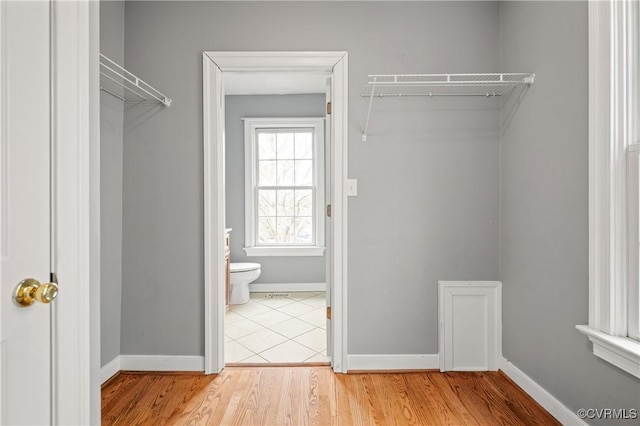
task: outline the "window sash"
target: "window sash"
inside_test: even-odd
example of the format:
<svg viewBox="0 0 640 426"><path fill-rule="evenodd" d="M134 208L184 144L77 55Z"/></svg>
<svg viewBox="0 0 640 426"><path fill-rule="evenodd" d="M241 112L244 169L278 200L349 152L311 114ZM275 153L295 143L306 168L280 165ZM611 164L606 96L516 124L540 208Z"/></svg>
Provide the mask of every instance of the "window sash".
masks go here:
<svg viewBox="0 0 640 426"><path fill-rule="evenodd" d="M316 207L317 201L317 190L316 186L255 186L255 207L256 211L254 215L255 223L255 247L270 247L317 246L317 227L315 226L317 218ZM306 190L311 191L312 198L311 215L309 216L298 215L294 213L290 215L278 215L276 205L276 213L272 216L261 215L258 210L260 200L259 196L261 190L287 191ZM259 234L260 228L260 218L275 218L277 223L277 218L290 218L294 219L301 218L311 218L311 228L312 236L310 243L298 242L286 242L276 241L268 243L264 243L260 242ZM276 222L276 227L278 226Z"/></svg>
<svg viewBox="0 0 640 426"><path fill-rule="evenodd" d="M257 175L255 179L254 191L255 195L254 214L254 239L256 247L271 247L316 246L316 222L317 216L314 212L317 181L316 136L313 127L294 128L285 126L268 128L258 127L254 130L255 145L259 143L261 134L274 134L276 143L275 150L275 158L264 159L260 158L260 148L256 146L254 153L256 164ZM296 206L294 198L293 215L278 215L279 202L276 198L274 207L276 211L273 216L267 216L261 215L259 210L260 202L260 191L276 190L276 197L278 192L291 191L302 190L312 190L311 225L311 241L307 243L298 241L283 241L280 237L280 219L290 218L293 222L293 238L296 239L296 219L310 216L300 216L295 213ZM291 142L293 146L287 148L293 155L280 158L280 145L278 136L287 133L298 134L310 133L311 139L312 185L260 185L260 161L275 161L275 174L276 184L279 177L278 164L287 161L293 161L292 177L294 184L297 177L295 168L297 160L308 161L308 158L296 156L296 143L295 136ZM268 242L261 242L260 234L261 226L259 221L263 218L273 218L275 222L275 240Z"/></svg>

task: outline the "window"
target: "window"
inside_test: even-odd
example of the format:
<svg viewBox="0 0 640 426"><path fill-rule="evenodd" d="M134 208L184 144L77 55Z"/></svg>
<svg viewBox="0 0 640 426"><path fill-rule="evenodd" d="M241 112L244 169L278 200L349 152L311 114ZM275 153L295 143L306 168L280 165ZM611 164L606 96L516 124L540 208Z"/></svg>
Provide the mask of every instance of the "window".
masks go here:
<svg viewBox="0 0 640 426"><path fill-rule="evenodd" d="M245 241L245 250L248 256L321 256L324 252L324 118L246 118L245 123Z"/></svg>
<svg viewBox="0 0 640 426"><path fill-rule="evenodd" d="M589 123L589 223L589 324L576 327L593 342L593 354L640 378L640 287L638 276L640 266L639 247L640 242L638 205L640 182L639 160L640 150L640 62L640 36L638 31L640 14L638 2L608 2L590 1L589 6L589 71L590 77Z"/></svg>

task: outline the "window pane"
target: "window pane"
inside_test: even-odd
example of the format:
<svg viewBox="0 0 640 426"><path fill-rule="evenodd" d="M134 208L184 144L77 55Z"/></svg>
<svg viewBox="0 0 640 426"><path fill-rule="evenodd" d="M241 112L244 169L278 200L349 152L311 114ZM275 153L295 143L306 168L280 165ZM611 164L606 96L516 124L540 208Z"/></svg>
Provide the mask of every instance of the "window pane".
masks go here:
<svg viewBox="0 0 640 426"><path fill-rule="evenodd" d="M263 186L276 186L276 165L277 161L273 160L263 160L258 162L258 185Z"/></svg>
<svg viewBox="0 0 640 426"><path fill-rule="evenodd" d="M276 136L274 132L270 131L258 131L258 158L262 160L272 159L276 159Z"/></svg>
<svg viewBox="0 0 640 426"><path fill-rule="evenodd" d="M276 216L276 190L258 190L258 217L272 216Z"/></svg>
<svg viewBox="0 0 640 426"><path fill-rule="evenodd" d="M312 186L314 182L313 181L313 160L295 160L295 186Z"/></svg>
<svg viewBox="0 0 640 426"><path fill-rule="evenodd" d="M294 171L294 160L277 160L277 179L276 186L290 186L294 185L295 178Z"/></svg>
<svg viewBox="0 0 640 426"><path fill-rule="evenodd" d="M308 217L300 217L295 219L295 242L302 244L313 244L313 233L312 218Z"/></svg>
<svg viewBox="0 0 640 426"><path fill-rule="evenodd" d="M295 159L313 159L313 153L312 132L299 132L295 134Z"/></svg>
<svg viewBox="0 0 640 426"><path fill-rule="evenodd" d="M295 190L295 216L313 216L313 207L312 190Z"/></svg>
<svg viewBox="0 0 640 426"><path fill-rule="evenodd" d="M294 216L294 205L295 201L294 196L294 190L278 190L277 193L277 209L276 207L277 216Z"/></svg>
<svg viewBox="0 0 640 426"><path fill-rule="evenodd" d="M295 222L294 218L290 217L277 217L277 239L278 243L290 243L294 241L295 229Z"/></svg>
<svg viewBox="0 0 640 426"><path fill-rule="evenodd" d="M286 159L294 159L294 134L290 132L277 132L277 157L279 160Z"/></svg>
<svg viewBox="0 0 640 426"><path fill-rule="evenodd" d="M273 244L277 243L276 236L276 217L261 217L258 221L258 244Z"/></svg>

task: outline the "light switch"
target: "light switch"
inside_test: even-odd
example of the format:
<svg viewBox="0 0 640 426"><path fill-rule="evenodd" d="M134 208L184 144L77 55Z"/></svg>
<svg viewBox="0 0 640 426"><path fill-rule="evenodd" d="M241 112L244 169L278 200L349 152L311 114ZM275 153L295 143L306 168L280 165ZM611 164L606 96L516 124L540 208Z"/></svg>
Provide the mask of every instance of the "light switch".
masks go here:
<svg viewBox="0 0 640 426"><path fill-rule="evenodd" d="M347 196L351 196L352 197L357 196L358 189L357 188L358 183L357 179L347 179Z"/></svg>

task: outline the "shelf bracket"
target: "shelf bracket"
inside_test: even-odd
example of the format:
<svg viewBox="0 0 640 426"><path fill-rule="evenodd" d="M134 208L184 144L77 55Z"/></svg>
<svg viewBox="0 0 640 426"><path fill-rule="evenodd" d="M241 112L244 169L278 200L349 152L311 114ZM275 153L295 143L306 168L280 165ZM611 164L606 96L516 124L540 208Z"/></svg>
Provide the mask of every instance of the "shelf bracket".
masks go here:
<svg viewBox="0 0 640 426"><path fill-rule="evenodd" d="M365 126L362 136L362 141L365 142L367 141L367 134L369 123L371 112L374 95L376 85L377 77L374 77L370 95L368 110Z"/></svg>
<svg viewBox="0 0 640 426"><path fill-rule="evenodd" d="M104 77L139 97L143 100L150 98L162 103L166 107L170 107L172 100L155 88L121 66L103 54L100 54L100 61L101 73ZM115 96L117 96L103 87L102 90Z"/></svg>

